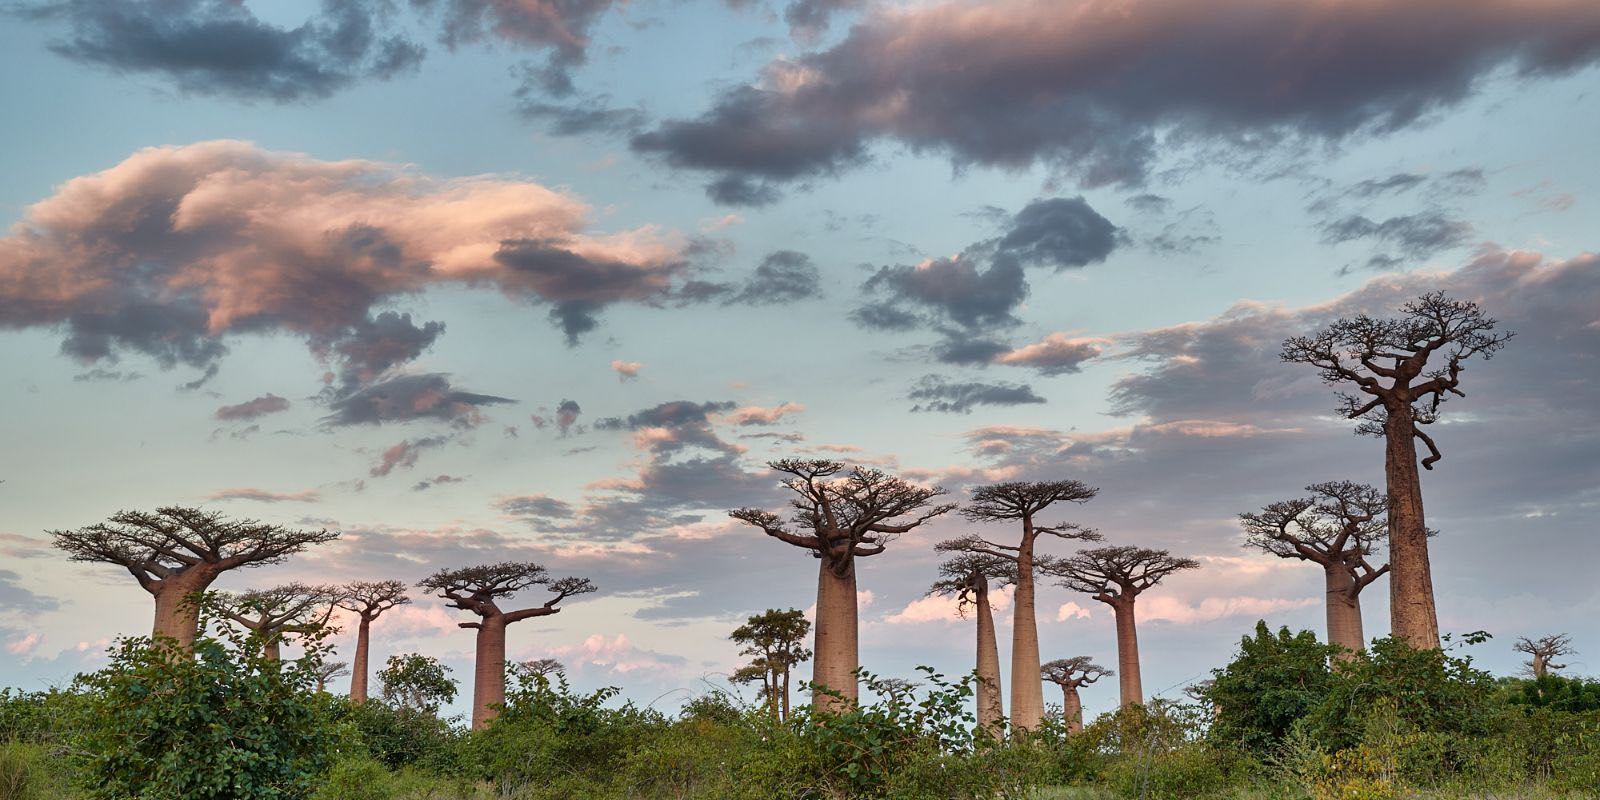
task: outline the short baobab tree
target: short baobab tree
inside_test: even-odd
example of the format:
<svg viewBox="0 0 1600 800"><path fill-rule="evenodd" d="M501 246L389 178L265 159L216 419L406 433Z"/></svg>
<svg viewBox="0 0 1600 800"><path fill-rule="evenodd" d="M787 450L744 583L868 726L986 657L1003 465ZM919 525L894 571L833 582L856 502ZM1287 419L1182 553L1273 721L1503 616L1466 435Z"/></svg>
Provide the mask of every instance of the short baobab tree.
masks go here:
<svg viewBox="0 0 1600 800"><path fill-rule="evenodd" d="M977 487L972 493L972 499L960 512L965 518L977 522L1014 522L1020 524L1020 535L1015 545L1000 544L975 534L941 545L944 550L979 553L1012 560L1015 564L1016 586L1013 601L1011 688L1011 723L1014 728L1028 730L1036 728L1043 716L1044 702L1039 676L1041 665L1035 605L1035 564L1038 536L1047 535L1059 538L1098 541L1100 534L1070 523L1041 526L1038 516L1054 504L1066 502L1082 504L1096 496L1099 490L1076 480L1034 482L1007 482Z"/></svg>
<svg viewBox="0 0 1600 800"><path fill-rule="evenodd" d="M388 610L411 602L404 582L396 580L354 582L344 586L339 606L358 615L357 640L351 672L350 701L363 702L368 699L370 631L370 625Z"/></svg>
<svg viewBox="0 0 1600 800"><path fill-rule="evenodd" d="M336 678L351 674L349 666L346 662L323 662L316 668L316 690L320 693L326 691L327 684Z"/></svg>
<svg viewBox="0 0 1600 800"><path fill-rule="evenodd" d="M1521 636L1512 647L1515 651L1529 655L1531 659L1523 664L1528 674L1537 680L1546 676L1550 670L1564 669L1567 665L1554 663L1553 659L1577 653L1571 645L1571 637L1563 633L1533 639Z"/></svg>
<svg viewBox="0 0 1600 800"><path fill-rule="evenodd" d="M977 684L975 688L976 716L979 729L996 737L1000 736L1004 712L1002 701L1002 686L996 632L989 592L993 582L1015 583L1016 563L1013 559L978 553L956 551L940 565L940 578L931 586L928 595L956 596L958 613L965 616L970 607L976 620L976 668ZM936 549L944 549L949 542L937 544Z"/></svg>
<svg viewBox="0 0 1600 800"><path fill-rule="evenodd" d="M954 504L932 505L933 499L945 493L942 489L922 487L875 469L857 467L846 473L843 463L829 460L784 459L768 463L773 470L788 474L782 484L795 494L790 503L794 510L789 520L769 511L750 508L731 510L730 516L757 527L771 537L807 551L820 562L814 643L813 706L821 711L835 711L855 703L859 695L857 671L859 659L856 559L881 554L897 536L955 508Z"/></svg>
<svg viewBox="0 0 1600 800"><path fill-rule="evenodd" d="M1337 320L1319 332L1286 340L1281 351L1282 361L1316 366L1326 384L1352 386L1357 393L1341 393L1340 414L1361 422L1356 432L1380 435L1386 440L1385 465L1388 506L1392 632L1417 649L1437 649L1440 644L1428 549L1429 532L1424 516L1416 442L1421 441L1430 454L1420 462L1428 470L1443 456L1423 427L1437 419L1441 405L1450 395L1465 396L1460 387L1464 364L1473 357L1491 358L1514 334L1496 330L1497 321L1485 315L1476 303L1454 299L1435 291L1403 305L1400 317L1383 319L1362 315Z"/></svg>
<svg viewBox="0 0 1600 800"><path fill-rule="evenodd" d="M52 531L53 545L69 554L72 561L107 563L125 568L155 599L154 636L170 639L183 651L190 651L199 628L199 598L224 571L277 563L309 546L336 539L337 532L291 529L254 520L228 520L220 514L195 508L168 506L152 512L121 511L107 521L72 531Z"/></svg>
<svg viewBox="0 0 1600 800"><path fill-rule="evenodd" d="M1113 673L1096 664L1087 656L1078 656L1070 658L1053 660L1042 665L1041 676L1043 680L1058 685L1063 693L1063 719L1070 733L1079 733L1083 727L1082 705L1079 689Z"/></svg>
<svg viewBox="0 0 1600 800"><path fill-rule="evenodd" d="M313 634L326 627L341 597L341 588L332 586L313 586L300 583L293 583L262 590L252 590L238 594L221 593L217 595L221 612L229 620L252 632L253 636L260 644L266 657L275 661L280 659L282 642L288 634Z"/></svg>
<svg viewBox="0 0 1600 800"><path fill-rule="evenodd" d="M472 725L473 730L485 728L504 702L506 679L506 627L521 620L558 613L560 603L570 597L597 591L590 579L576 577L552 578L544 566L526 562L505 562L496 564L441 570L420 582L418 586L447 600L449 605L478 615L479 621L458 623L459 627L477 630ZM499 602L524 589L543 585L553 594L543 605L509 611L500 608Z"/></svg>
<svg viewBox="0 0 1600 800"><path fill-rule="evenodd" d="M799 609L769 609L763 613L751 616L730 634L730 639L741 646L740 654L753 657L751 663L740 668L732 675L735 682L761 682L761 697L774 718L781 720L789 718L791 675L793 667L811 658L813 652L802 645L811 631L811 624Z"/></svg>
<svg viewBox="0 0 1600 800"><path fill-rule="evenodd" d="M1303 560L1319 565L1324 571L1328 641L1350 653L1364 649L1365 643L1359 593L1389 570L1388 564L1374 567L1371 561L1379 542L1387 537L1387 497L1369 485L1345 481L1314 484L1305 488L1309 496L1271 503L1258 512L1239 515L1246 535L1245 546L1283 558Z"/></svg>
<svg viewBox="0 0 1600 800"><path fill-rule="evenodd" d="M541 658L521 662L519 668L528 675L547 676L565 673L566 668L559 660L552 658Z"/></svg>
<svg viewBox="0 0 1600 800"><path fill-rule="evenodd" d="M1143 702L1135 609L1137 597L1170 575L1180 571L1198 568L1200 563L1192 559L1173 556L1168 551L1126 546L1114 546L1085 550L1067 558L1054 561L1047 570L1060 579L1061 586L1088 594L1113 608L1117 638L1121 705L1125 707Z"/></svg>

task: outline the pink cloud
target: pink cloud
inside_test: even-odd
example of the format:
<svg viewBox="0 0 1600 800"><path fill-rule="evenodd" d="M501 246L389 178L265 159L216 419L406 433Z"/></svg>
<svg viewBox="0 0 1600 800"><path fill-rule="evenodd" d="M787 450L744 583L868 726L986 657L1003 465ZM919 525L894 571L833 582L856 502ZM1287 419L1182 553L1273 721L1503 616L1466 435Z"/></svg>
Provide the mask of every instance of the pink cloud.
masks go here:
<svg viewBox="0 0 1600 800"><path fill-rule="evenodd" d="M611 369L617 373L620 380L626 380L636 378L641 370L645 365L641 362L637 362L617 360L611 361Z"/></svg>
<svg viewBox="0 0 1600 800"><path fill-rule="evenodd" d="M727 414L725 418L730 424L735 426L772 425L789 415L796 414L804 411L804 406L797 403L785 402L775 407L748 406L739 408Z"/></svg>
<svg viewBox="0 0 1600 800"><path fill-rule="evenodd" d="M252 488L232 488L215 491L205 499L209 501L221 501L244 500L268 503L291 502L316 502L320 500L320 493L314 490L308 490L297 492L275 492Z"/></svg>

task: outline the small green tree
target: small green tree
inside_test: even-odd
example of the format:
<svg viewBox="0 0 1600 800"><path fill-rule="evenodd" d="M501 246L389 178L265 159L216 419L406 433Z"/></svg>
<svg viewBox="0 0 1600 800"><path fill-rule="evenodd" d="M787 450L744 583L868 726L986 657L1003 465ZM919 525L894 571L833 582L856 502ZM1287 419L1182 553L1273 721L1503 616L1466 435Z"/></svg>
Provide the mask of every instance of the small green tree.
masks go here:
<svg viewBox="0 0 1600 800"><path fill-rule="evenodd" d="M1329 749L1340 749L1354 745L1363 733L1366 716L1381 703L1392 707L1397 722L1410 728L1460 740L1489 733L1495 727L1494 682L1489 674L1473 666L1470 658L1452 656L1447 649L1414 649L1404 640L1393 636L1375 640L1367 651L1336 665L1322 702L1307 718L1308 730ZM1487 634L1471 634L1463 640L1471 644L1486 638Z"/></svg>
<svg viewBox="0 0 1600 800"><path fill-rule="evenodd" d="M802 645L810 631L811 624L799 609L769 610L750 617L730 635L731 640L742 646L739 654L753 657L752 662L736 671L732 677L737 682L761 682L761 696L776 719L788 719L790 712L790 676L793 667L811 658L813 652Z"/></svg>
<svg viewBox="0 0 1600 800"><path fill-rule="evenodd" d="M1243 637L1237 654L1227 666L1213 671L1213 681L1199 693L1211 704L1216 715L1210 730L1213 739L1220 742L1237 742L1259 753L1265 753L1282 741L1296 721L1306 716L1322 702L1328 691L1332 677L1328 659L1341 649L1321 642L1310 630L1293 633L1283 626L1274 634L1264 621L1258 621L1254 634Z"/></svg>
<svg viewBox="0 0 1600 800"><path fill-rule="evenodd" d="M390 656L384 668L377 673L382 687L381 696L385 702L397 707L410 709L436 715L441 705L452 701L457 693L457 684L449 675L451 668L432 657L414 653Z"/></svg>

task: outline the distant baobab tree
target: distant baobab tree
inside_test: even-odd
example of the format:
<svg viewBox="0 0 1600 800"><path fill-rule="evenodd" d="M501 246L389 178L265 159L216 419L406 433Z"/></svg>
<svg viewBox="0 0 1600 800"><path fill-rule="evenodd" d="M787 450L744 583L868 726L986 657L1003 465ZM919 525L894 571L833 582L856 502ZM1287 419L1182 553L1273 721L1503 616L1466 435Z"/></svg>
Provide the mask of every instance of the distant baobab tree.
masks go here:
<svg viewBox="0 0 1600 800"><path fill-rule="evenodd" d="M1246 534L1245 546L1283 558L1305 560L1323 567L1325 578L1326 616L1329 643L1353 653L1366 647L1359 597L1364 588L1390 570L1387 563L1375 568L1371 562L1378 543L1387 537L1386 496L1369 485L1345 481L1308 485L1309 496L1271 503L1258 512L1239 515Z"/></svg>
<svg viewBox="0 0 1600 800"><path fill-rule="evenodd" d="M1072 658L1052 660L1041 666L1041 679L1058 685L1063 693L1063 719L1070 733L1079 733L1083 726L1082 704L1078 689L1114 673L1094 663L1090 656L1077 656Z"/></svg>
<svg viewBox="0 0 1600 800"><path fill-rule="evenodd" d="M790 502L794 509L789 522L772 512L750 508L731 510L730 516L756 526L771 537L808 551L820 561L814 645L813 704L818 710L840 710L840 705L854 705L859 695L857 672L859 662L856 558L881 554L892 540L931 519L954 509L954 504L931 506L932 499L945 493L942 489L921 487L878 470L858 467L843 475L845 465L831 460L784 459L768 463L773 470L789 474L782 484L796 495Z"/></svg>
<svg viewBox="0 0 1600 800"><path fill-rule="evenodd" d="M327 684L335 678L350 674L350 669L348 664L344 662L324 662L316 669L317 692L325 692Z"/></svg>
<svg viewBox="0 0 1600 800"><path fill-rule="evenodd" d="M520 666L523 671L530 675L550 676L556 674L564 674L566 669L562 662L553 658L541 658L521 662Z"/></svg>
<svg viewBox="0 0 1600 800"><path fill-rule="evenodd" d="M506 626L519 621L559 613L558 604L570 597L596 591L596 586L587 578L551 578L544 566L526 562L505 562L496 564L441 570L420 582L418 586L448 600L449 605L478 615L479 621L458 623L459 627L477 630L472 728L477 731L485 727L504 703L506 676ZM538 585L544 586L555 595L540 606L512 611L501 610L497 602L520 591Z"/></svg>
<svg viewBox="0 0 1600 800"><path fill-rule="evenodd" d="M970 606L976 619L976 666L977 684L975 688L976 715L978 728L996 737L1000 736L1004 712L1002 701L1002 686L995 625L989 595L990 584L994 582L1015 583L1016 563L1014 559L981 553L957 551L944 561L939 570L940 579L933 584L928 594L953 595L958 599L958 612L964 616ZM946 545L963 540L952 540L936 545L936 550L947 550Z"/></svg>
<svg viewBox="0 0 1600 800"><path fill-rule="evenodd" d="M279 661L282 640L289 634L311 634L326 626L341 597L341 588L331 586L313 586L300 583L292 583L263 590L251 590L240 594L218 593L217 597L221 612L231 621L250 631L260 643L267 659Z"/></svg>
<svg viewBox="0 0 1600 800"><path fill-rule="evenodd" d="M1016 587L1013 597L1011 692L1011 726L1027 731L1036 728L1043 716L1044 702L1039 676L1041 665L1035 606L1036 543L1041 534L1060 538L1097 541L1101 538L1097 532L1069 523L1048 526L1039 524L1038 515L1058 502L1084 503L1096 496L1099 490L1076 480L1010 482L981 486L973 490L971 502L960 511L963 516L975 522L1019 522L1021 529L1016 545L1004 545L973 534L939 545L945 551L978 553L1011 560L1015 565Z"/></svg>
<svg viewBox="0 0 1600 800"><path fill-rule="evenodd" d="M750 616L745 623L732 632L729 639L742 646L739 654L752 657L751 663L737 670L732 679L741 682L762 682L761 695L774 719L785 720L790 716L790 692L792 667L813 657L813 652L802 645L811 630L811 624L799 609L769 609L762 614Z"/></svg>
<svg viewBox="0 0 1600 800"><path fill-rule="evenodd" d="M1570 636L1563 634L1557 634L1534 639L1522 637L1515 642L1513 649L1518 652L1528 654L1532 659L1523 665L1528 673L1536 680L1545 677L1550 670L1564 669L1567 665L1554 663L1553 659L1568 655L1576 654L1576 650L1572 648Z"/></svg>
<svg viewBox="0 0 1600 800"><path fill-rule="evenodd" d="M385 612L397 606L410 603L406 584L400 580L356 581L344 587L339 606L358 615L357 640L351 671L350 701L363 702L368 699L370 630L370 625Z"/></svg>
<svg viewBox="0 0 1600 800"><path fill-rule="evenodd" d="M1118 663L1122 707L1143 703L1135 610L1136 598L1174 572L1198 568L1200 563L1192 559L1173 556L1168 551L1126 546L1112 546L1081 551L1073 556L1053 562L1049 568L1050 573L1060 578L1066 588L1086 593L1111 607L1114 615L1118 647Z"/></svg>
<svg viewBox="0 0 1600 800"><path fill-rule="evenodd" d="M1421 440L1430 454L1420 462L1428 470L1442 457L1437 445L1421 427L1434 421L1448 395L1465 396L1459 387L1465 362L1473 357L1491 358L1514 335L1509 332L1496 332L1497 321L1485 315L1476 303L1456 300L1435 291L1403 305L1400 318L1378 319L1364 315L1339 319L1314 335L1290 338L1283 344L1281 360L1315 366L1327 384L1353 386L1358 394L1341 393L1340 413L1350 419L1363 420L1357 432L1381 435L1386 441L1385 461L1388 503L1392 632L1417 649L1436 649L1440 644L1417 457L1416 441Z"/></svg>
<svg viewBox="0 0 1600 800"><path fill-rule="evenodd" d="M159 508L154 512L120 511L107 521L73 531L50 531L54 546L68 553L72 561L108 563L125 568L154 599L155 605L153 635L172 639L182 651L191 651L199 626L198 597L224 572L235 569L277 563L311 545L337 539L337 532L290 529L253 520L227 520L220 514L195 508L171 506Z"/></svg>

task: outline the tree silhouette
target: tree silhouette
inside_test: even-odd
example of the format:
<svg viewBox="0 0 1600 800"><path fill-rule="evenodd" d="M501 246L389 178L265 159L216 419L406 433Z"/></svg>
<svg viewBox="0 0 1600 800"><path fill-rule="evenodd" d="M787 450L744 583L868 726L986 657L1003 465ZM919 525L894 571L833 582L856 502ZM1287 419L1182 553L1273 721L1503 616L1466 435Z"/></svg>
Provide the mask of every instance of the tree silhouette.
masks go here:
<svg viewBox="0 0 1600 800"><path fill-rule="evenodd" d="M1048 568L1064 587L1088 594L1113 608L1118 646L1121 698L1121 705L1125 707L1143 702L1135 611L1136 597L1175 572L1198 568L1200 563L1192 559L1172 556L1168 551L1126 546L1112 546L1081 551L1073 556L1053 562Z"/></svg>
<svg viewBox="0 0 1600 800"><path fill-rule="evenodd" d="M326 626L341 597L341 588L332 586L314 586L296 582L268 589L247 591L242 593L217 593L218 609L231 621L252 632L268 659L276 661L281 657L280 646L287 634L306 634L316 632Z"/></svg>
<svg viewBox="0 0 1600 800"><path fill-rule="evenodd" d="M1071 658L1053 660L1042 665L1041 676L1043 680L1057 684L1063 692L1063 718L1067 725L1069 733L1079 733L1083 726L1082 705L1078 689L1114 673L1095 664L1089 656L1077 656Z"/></svg>
<svg viewBox="0 0 1600 800"><path fill-rule="evenodd" d="M587 578L551 578L544 566L526 562L504 562L496 564L441 570L418 583L418 587L437 594L452 606L478 615L479 621L458 623L459 627L477 630L472 725L473 730L484 729L504 702L506 677L506 626L519 621L559 613L558 604L570 597L596 591L596 586ZM554 595L542 605L513 611L502 610L497 603L524 589L543 585Z"/></svg>
<svg viewBox="0 0 1600 800"><path fill-rule="evenodd" d="M1416 448L1419 439L1430 453L1420 464L1429 470L1442 456L1434 440L1421 428L1436 420L1442 404L1450 395L1465 396L1459 387L1465 362L1476 356L1491 358L1514 334L1496 331L1497 321L1485 315L1476 303L1456 300L1436 291L1404 304L1398 318L1378 319L1364 315L1340 319L1311 336L1294 337L1283 343L1282 361L1313 365L1327 384L1354 386L1356 394L1341 392L1340 414L1360 422L1357 432L1381 434L1386 441L1385 462L1391 572L1391 627L1394 634L1420 650L1440 647Z"/></svg>
<svg viewBox="0 0 1600 800"><path fill-rule="evenodd" d="M1239 519L1246 533L1245 545L1283 558L1309 561L1324 569L1328 642L1353 653L1366 647L1359 598L1363 589L1388 571L1388 563L1375 568L1370 561L1379 543L1387 537L1386 511L1388 498L1371 486L1345 481L1314 484L1305 488L1309 496L1270 503L1259 512L1241 514Z"/></svg>
<svg viewBox="0 0 1600 800"><path fill-rule="evenodd" d="M327 684L335 678L350 674L350 669L347 662L324 662L317 666L316 671L317 684L316 688L318 692L325 692Z"/></svg>
<svg viewBox="0 0 1600 800"><path fill-rule="evenodd" d="M789 522L772 512L750 508L731 510L730 516L760 528L767 535L810 552L819 562L818 593L814 647L813 706L825 711L855 704L858 694L856 670L859 666L856 558L881 554L896 537L954 508L954 504L930 506L932 499L945 493L942 489L921 487L878 470L857 467L842 476L844 464L828 460L785 459L769 462L770 469L790 475L781 482L794 494Z"/></svg>
<svg viewBox="0 0 1600 800"><path fill-rule="evenodd" d="M520 667L529 675L541 675L546 676L565 673L566 668L559 660L552 658L541 658L521 662Z"/></svg>
<svg viewBox="0 0 1600 800"><path fill-rule="evenodd" d="M123 567L155 598L154 636L173 639L183 651L191 650L199 625L198 597L225 571L279 562L309 546L338 538L335 532L290 529L253 520L226 520L221 514L188 507L167 506L153 512L121 511L107 521L73 531L50 531L54 546L68 553L72 561L107 563Z"/></svg>
<svg viewBox="0 0 1600 800"><path fill-rule="evenodd" d="M406 593L407 587L404 582L395 580L353 582L344 587L340 606L358 615L357 643L353 661L350 700L354 702L364 702L368 697L370 625L389 609L412 602Z"/></svg>
<svg viewBox="0 0 1600 800"><path fill-rule="evenodd" d="M1553 663L1553 659L1568 655L1576 654L1576 650L1572 648L1570 636L1563 634L1556 634L1535 639L1520 636L1513 646L1514 651L1529 654L1532 659L1524 664L1525 669L1536 680L1545 677L1550 670L1564 669L1567 665Z"/></svg>
<svg viewBox="0 0 1600 800"><path fill-rule="evenodd" d="M956 551L940 565L940 578L930 589L928 595L952 595L958 598L958 612L964 616L969 607L973 609L976 620L976 672L978 680L975 690L976 715L979 728L998 738L1004 714L1002 703L1002 685L994 619L988 593L992 582L1015 584L1016 562L1010 558L980 553ZM949 545L963 540L950 540L936 545L935 550L950 551Z"/></svg>
<svg viewBox="0 0 1600 800"><path fill-rule="evenodd" d="M1085 503L1097 495L1099 490L1076 480L1038 482L1008 482L976 487L972 493L972 501L960 511L968 520L984 522L1003 521L1020 523L1021 535L1016 545L1003 545L974 534L941 545L945 550L978 553L1011 560L1015 563L1016 587L1013 602L1011 693L1011 723L1014 728L1029 730L1037 727L1043 715L1044 705L1041 682L1037 679L1041 669L1035 605L1035 552L1038 536L1049 535L1060 538L1098 541L1099 533L1070 523L1047 526L1038 524L1038 515L1057 502Z"/></svg>
<svg viewBox="0 0 1600 800"><path fill-rule="evenodd" d="M779 610L769 609L763 613L752 617L732 632L729 639L742 646L739 654L752 657L752 662L733 673L734 680L742 682L761 682L763 698L775 719L788 719L790 711L790 678L792 667L812 657L812 652L801 645L811 631L811 624L798 609Z"/></svg>

